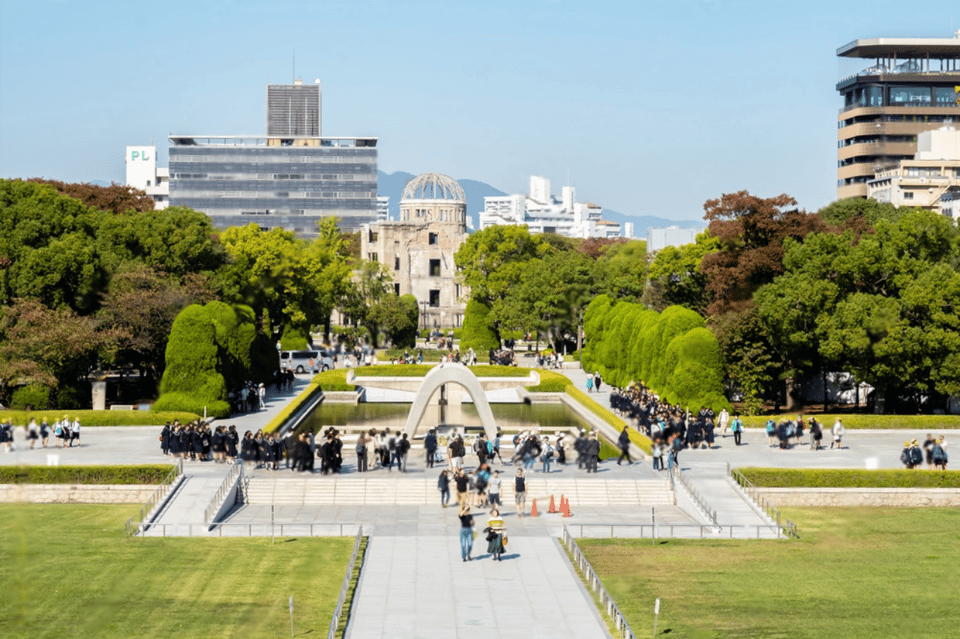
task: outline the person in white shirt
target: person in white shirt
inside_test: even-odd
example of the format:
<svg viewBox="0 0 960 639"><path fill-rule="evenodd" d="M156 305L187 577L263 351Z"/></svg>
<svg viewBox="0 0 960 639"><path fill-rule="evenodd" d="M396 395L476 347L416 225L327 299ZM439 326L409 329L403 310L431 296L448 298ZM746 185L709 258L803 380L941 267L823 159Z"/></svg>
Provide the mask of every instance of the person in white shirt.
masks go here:
<svg viewBox="0 0 960 639"><path fill-rule="evenodd" d="M730 421L730 416L726 408L723 408L720 413L718 417L718 426L720 426L721 432L721 437L725 437L726 431L729 425Z"/></svg>
<svg viewBox="0 0 960 639"><path fill-rule="evenodd" d="M70 447L72 447L75 439L78 447L81 445L80 440L80 436L81 424L78 416L74 421L70 428Z"/></svg>

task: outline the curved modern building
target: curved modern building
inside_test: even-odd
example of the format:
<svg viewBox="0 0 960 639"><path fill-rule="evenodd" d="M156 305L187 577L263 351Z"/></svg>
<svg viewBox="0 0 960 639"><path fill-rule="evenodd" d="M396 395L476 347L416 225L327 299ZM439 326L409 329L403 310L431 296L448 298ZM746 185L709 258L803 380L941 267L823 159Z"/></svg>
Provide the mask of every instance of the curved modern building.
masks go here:
<svg viewBox="0 0 960 639"><path fill-rule="evenodd" d="M837 57L863 60L863 69L839 82L836 87L843 99L838 121L838 199L867 196L867 183L877 171L914 157L917 152L917 134L942 127L944 123L960 121L960 92L960 31L952 38L886 38L860 39L838 48Z"/></svg>

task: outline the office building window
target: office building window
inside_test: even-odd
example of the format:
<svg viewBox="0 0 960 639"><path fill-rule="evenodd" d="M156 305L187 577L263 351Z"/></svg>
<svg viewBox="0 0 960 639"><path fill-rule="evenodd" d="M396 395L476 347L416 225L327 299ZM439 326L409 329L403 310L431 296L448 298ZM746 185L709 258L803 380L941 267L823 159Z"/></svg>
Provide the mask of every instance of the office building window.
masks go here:
<svg viewBox="0 0 960 639"><path fill-rule="evenodd" d="M903 194L904 199L913 199L915 193L908 191Z"/></svg>
<svg viewBox="0 0 960 639"><path fill-rule="evenodd" d="M440 307L440 290L429 290L429 307Z"/></svg>

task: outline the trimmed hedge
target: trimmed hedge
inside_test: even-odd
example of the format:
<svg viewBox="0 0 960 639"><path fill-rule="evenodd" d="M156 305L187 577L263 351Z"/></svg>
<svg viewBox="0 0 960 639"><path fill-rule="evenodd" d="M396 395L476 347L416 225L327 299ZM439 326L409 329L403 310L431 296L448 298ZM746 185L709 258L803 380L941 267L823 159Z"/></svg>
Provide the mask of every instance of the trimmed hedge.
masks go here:
<svg viewBox="0 0 960 639"><path fill-rule="evenodd" d="M197 414L190 412L132 411L92 410L68 410L58 409L43 411L3 411L0 415L3 419L10 419L12 424L16 426L27 426L31 417L37 419L38 424L45 418L52 427L53 422L62 419L66 414L71 420L79 418L83 426L160 426L178 419L182 423L187 423L201 418Z"/></svg>
<svg viewBox="0 0 960 639"><path fill-rule="evenodd" d="M500 341L489 318L490 308L471 298L466 307L460 342L460 348L462 352L472 347L479 357L486 355L491 348L500 349Z"/></svg>
<svg viewBox="0 0 960 639"><path fill-rule="evenodd" d="M156 485L161 483L176 466L156 464L150 465L85 466L0 466L0 484L70 484L93 485Z"/></svg>
<svg viewBox="0 0 960 639"><path fill-rule="evenodd" d="M388 365L369 366L342 370L354 370L357 376L364 377L423 377L436 365L430 364ZM522 367L478 365L469 368L478 377L527 377L531 369Z"/></svg>
<svg viewBox="0 0 960 639"><path fill-rule="evenodd" d="M942 471L894 469L865 470L861 469L789 469L747 467L737 469L757 487L766 488L960 488L960 471Z"/></svg>
<svg viewBox="0 0 960 639"><path fill-rule="evenodd" d="M10 402L11 407L15 409L25 409L28 407L38 410L45 410L50 408L50 388L39 384L29 384L15 390L12 394Z"/></svg>
<svg viewBox="0 0 960 639"><path fill-rule="evenodd" d="M564 392L567 386L571 385L572 381L564 375L552 371L544 370L539 371L541 380L540 384L535 386L527 387L527 392Z"/></svg>
<svg viewBox="0 0 960 639"><path fill-rule="evenodd" d="M575 399L589 410L615 428L618 432L622 430L625 422L599 404L579 389L575 387L571 383L566 389L566 393ZM651 450L652 442L646 436L632 428L627 431L631 441L647 454L651 454Z"/></svg>
<svg viewBox="0 0 960 639"><path fill-rule="evenodd" d="M408 349L392 348L380 352L377 359L381 362L388 361L395 358L401 360L405 351L409 354L415 357L417 356L417 349ZM424 362L439 362L442 357L446 355L449 351L443 350L443 351L431 348L425 348L423 351L423 358Z"/></svg>
<svg viewBox="0 0 960 639"><path fill-rule="evenodd" d="M825 428L831 428L836 418L840 417L845 429L910 429L935 431L943 429L960 429L960 415L896 415L874 414L818 414L814 413L808 414L799 411L791 413L781 413L774 415L743 417L744 426L748 428L764 428L768 418L778 421L782 418L795 419L798 414L803 414L805 421L809 422L809 417L815 417Z"/></svg>
<svg viewBox="0 0 960 639"><path fill-rule="evenodd" d="M303 392L285 406L263 429L265 433L270 433L277 430L305 403L309 401L324 388L314 380ZM330 387L326 390L334 391ZM328 373L334 371L326 371Z"/></svg>
<svg viewBox="0 0 960 639"><path fill-rule="evenodd" d="M581 355L582 368L588 372L599 372L607 384L623 388L633 381L642 381L666 402L690 406L710 406L717 412L722 408L730 409L730 402L725 398L720 348L716 338L705 326L704 318L685 307L670 306L660 314L639 304L612 301L607 295L600 295L591 302L584 313L584 330L586 338Z"/></svg>
<svg viewBox="0 0 960 639"><path fill-rule="evenodd" d="M317 384L325 391L335 392L342 391L356 391L356 386L347 383L346 378L348 371L354 369L348 369L343 368L339 369L333 369L317 374L312 380L312 384Z"/></svg>

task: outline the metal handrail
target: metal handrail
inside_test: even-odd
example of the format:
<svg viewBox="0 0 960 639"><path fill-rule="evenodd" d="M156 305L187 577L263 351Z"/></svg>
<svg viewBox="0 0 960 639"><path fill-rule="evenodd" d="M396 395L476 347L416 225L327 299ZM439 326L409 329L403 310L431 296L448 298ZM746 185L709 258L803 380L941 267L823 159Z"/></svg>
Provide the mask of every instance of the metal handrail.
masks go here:
<svg viewBox="0 0 960 639"><path fill-rule="evenodd" d="M768 531L780 539L783 535L781 528L774 524L750 524L718 526L699 524L666 524L660 523L642 524L593 522L564 524L571 530L579 530L578 538L586 537L591 538L678 539L762 539L761 532ZM627 535L621 534L625 532L636 533ZM688 531L692 534L682 534Z"/></svg>
<svg viewBox="0 0 960 639"><path fill-rule="evenodd" d="M728 473L735 483L743 490L744 494L756 504L771 520L775 521L778 528L782 529L783 533L789 537L798 539L799 537L797 525L789 519L783 518L779 510L771 504L761 495L756 487L737 469L731 467L729 462L727 462L727 469Z"/></svg>
<svg viewBox="0 0 960 639"><path fill-rule="evenodd" d="M720 528L717 519L716 511L711 511L702 497L693 487L684 475L680 469L675 467L670 473L671 482L673 485L674 476L687 491L691 498L704 514L707 519L711 521L713 527ZM674 483L673 488L677 489Z"/></svg>
<svg viewBox="0 0 960 639"><path fill-rule="evenodd" d="M361 525L354 523L331 522L295 523L216 523L212 524L198 522L194 523L160 524L151 524L145 527L157 536L184 537L205 536L228 537L339 537L349 536L353 530L361 530ZM328 532L335 528L337 533Z"/></svg>
<svg viewBox="0 0 960 639"><path fill-rule="evenodd" d="M164 499L176 480L183 472L183 459L179 458L175 466L160 484L151 496L140 509L138 517L131 517L125 524L125 535L132 536L139 534L143 527L144 522L156 506L159 503Z"/></svg>
<svg viewBox="0 0 960 639"><path fill-rule="evenodd" d="M624 639L636 639L636 636L630 627L625 617L619 609L605 588L596 572L585 557L565 526L562 535L562 541L572 556L578 567L583 574L588 586L597 594L601 604L605 607L607 615L611 617L616 628Z"/></svg>
<svg viewBox="0 0 960 639"><path fill-rule="evenodd" d="M242 482L243 476L243 463L236 463L230 470L205 511L204 518L204 522L208 524L212 522L216 514L225 501L227 495L234 487L238 480Z"/></svg>
<svg viewBox="0 0 960 639"><path fill-rule="evenodd" d="M334 639L339 626L341 616L343 611L343 607L349 587L354 568L358 555L363 532L361 527L357 533L353 550L347 567L335 610L332 619L328 634L328 639Z"/></svg>

